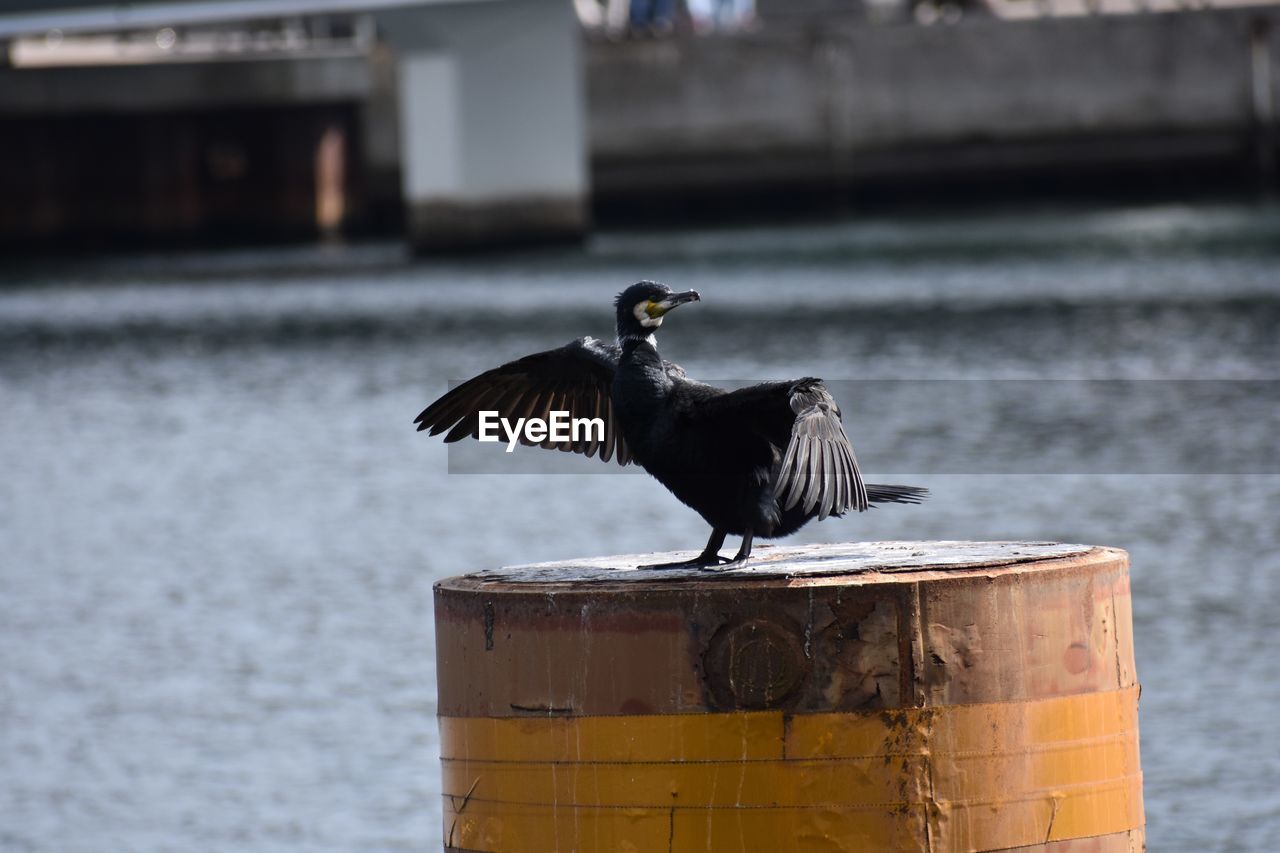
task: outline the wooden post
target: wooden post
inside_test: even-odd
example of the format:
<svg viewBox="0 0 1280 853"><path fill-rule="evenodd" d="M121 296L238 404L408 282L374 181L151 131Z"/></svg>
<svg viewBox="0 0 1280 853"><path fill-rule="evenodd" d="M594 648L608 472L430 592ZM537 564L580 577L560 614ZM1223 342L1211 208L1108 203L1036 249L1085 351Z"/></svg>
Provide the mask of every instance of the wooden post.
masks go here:
<svg viewBox="0 0 1280 853"><path fill-rule="evenodd" d="M445 849L497 853L595 851L1066 851L1084 837L1096 853L1142 850L1144 831L1127 555L1118 549L1043 543L975 542L889 542L759 548L750 568L727 573L635 570L636 565L679 555L634 555L501 569L442 580L435 589Z"/></svg>

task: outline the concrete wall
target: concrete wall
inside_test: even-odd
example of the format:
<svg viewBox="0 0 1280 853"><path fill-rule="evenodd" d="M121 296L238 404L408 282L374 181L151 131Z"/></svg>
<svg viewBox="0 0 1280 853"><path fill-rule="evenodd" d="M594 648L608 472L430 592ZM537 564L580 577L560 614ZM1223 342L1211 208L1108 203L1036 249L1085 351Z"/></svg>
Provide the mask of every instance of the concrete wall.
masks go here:
<svg viewBox="0 0 1280 853"><path fill-rule="evenodd" d="M597 190L612 194L631 189L836 177L855 177L1060 164L1112 158L1231 157L1246 149L1256 121L1250 41L1257 21L1270 22L1269 55L1272 100L1280 90L1280 14L1272 9L1040 20L1016 23L977 19L954 26L828 27L774 26L748 36L592 45L588 72L590 129Z"/></svg>

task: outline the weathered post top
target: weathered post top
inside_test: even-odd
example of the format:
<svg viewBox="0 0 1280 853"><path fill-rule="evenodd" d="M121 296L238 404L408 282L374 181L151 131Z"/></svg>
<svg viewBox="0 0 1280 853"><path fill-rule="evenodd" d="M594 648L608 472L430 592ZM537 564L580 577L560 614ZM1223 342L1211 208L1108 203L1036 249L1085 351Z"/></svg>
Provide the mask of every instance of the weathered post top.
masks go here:
<svg viewBox="0 0 1280 853"><path fill-rule="evenodd" d="M974 569L983 570L1037 561L1080 556L1099 549L1088 545L1015 541L893 541L789 546L759 545L748 566L721 571L694 568L653 570L637 568L643 564L679 561L697 552L673 552L595 557L513 566L476 572L444 580L437 585L442 589L469 588L472 583L548 584L591 584L603 582L668 583L673 581L748 582L765 579L784 579L844 575L873 575L919 571Z"/></svg>
<svg viewBox="0 0 1280 853"><path fill-rule="evenodd" d="M473 851L621 850L1051 850L1070 839L1092 838L1103 853L1142 844L1143 822L1127 555L1118 549L1039 542L884 542L761 548L745 568L723 572L636 569L677 555L628 555L503 568L448 579L435 586L446 848Z"/></svg>

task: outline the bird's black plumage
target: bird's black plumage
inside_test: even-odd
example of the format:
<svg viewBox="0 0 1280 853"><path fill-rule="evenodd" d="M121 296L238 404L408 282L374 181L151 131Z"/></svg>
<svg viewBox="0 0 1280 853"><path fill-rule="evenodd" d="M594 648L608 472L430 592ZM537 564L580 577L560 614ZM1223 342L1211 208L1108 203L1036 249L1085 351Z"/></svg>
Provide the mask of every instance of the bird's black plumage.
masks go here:
<svg viewBox="0 0 1280 853"><path fill-rule="evenodd" d="M727 534L743 536L742 547L731 564L747 560L754 536L773 538L791 534L812 519L864 510L877 503L918 503L928 492L919 487L864 484L836 403L819 378L772 382L730 391L690 380L682 369L658 356L653 334L669 310L700 298L696 292L675 293L661 283L641 282L620 293L616 301L618 343L610 345L589 337L497 367L457 386L426 408L415 421L419 427L450 442L479 435L479 411L497 411L502 418L548 418L551 411L567 411L572 418L602 418L605 437L554 442L549 439L539 446L640 465L713 526L706 548L690 565L713 566L725 561L717 555Z"/></svg>

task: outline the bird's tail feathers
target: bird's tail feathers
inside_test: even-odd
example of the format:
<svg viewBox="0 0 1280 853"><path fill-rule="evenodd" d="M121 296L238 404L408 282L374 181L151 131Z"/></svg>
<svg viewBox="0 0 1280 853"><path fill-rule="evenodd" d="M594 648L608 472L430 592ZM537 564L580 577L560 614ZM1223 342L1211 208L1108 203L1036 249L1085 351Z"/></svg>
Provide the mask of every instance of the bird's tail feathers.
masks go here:
<svg viewBox="0 0 1280 853"><path fill-rule="evenodd" d="M867 484L866 489L869 503L873 504L884 503L919 504L929 495L929 489L922 487L899 485Z"/></svg>

